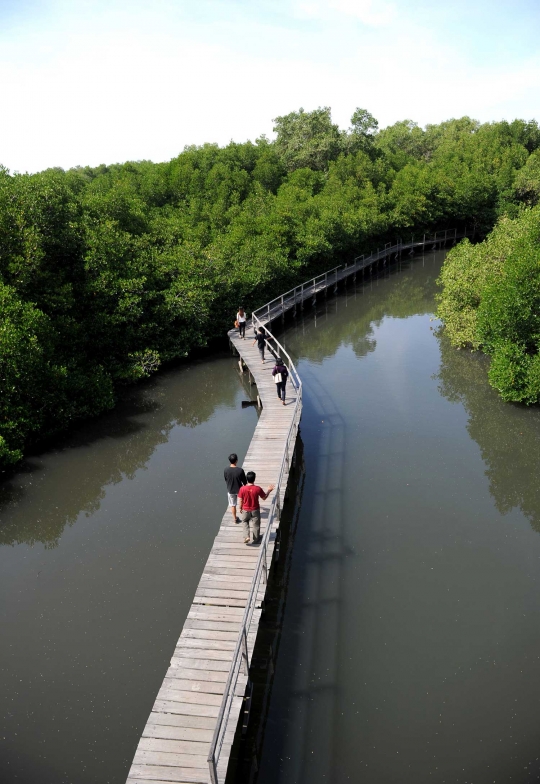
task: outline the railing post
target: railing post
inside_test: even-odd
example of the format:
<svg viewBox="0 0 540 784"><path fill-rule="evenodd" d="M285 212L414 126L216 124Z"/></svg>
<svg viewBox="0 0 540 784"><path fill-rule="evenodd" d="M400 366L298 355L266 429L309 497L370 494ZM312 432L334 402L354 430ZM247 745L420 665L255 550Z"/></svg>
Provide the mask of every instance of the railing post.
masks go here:
<svg viewBox="0 0 540 784"><path fill-rule="evenodd" d="M279 484L276 491L276 503L275 507L276 509L276 519L280 522L281 516L280 499L280 495Z"/></svg>
<svg viewBox="0 0 540 784"><path fill-rule="evenodd" d="M244 672L246 676L249 676L249 661L248 652L247 637L246 628L244 624L242 632L242 649L243 647L242 655L244 662Z"/></svg>
<svg viewBox="0 0 540 784"><path fill-rule="evenodd" d="M218 780L217 767L215 761L214 753L208 759L209 768L211 784L219 784Z"/></svg>
<svg viewBox="0 0 540 784"><path fill-rule="evenodd" d="M301 287L301 310L305 309L304 308L304 285L302 282Z"/></svg>
<svg viewBox="0 0 540 784"><path fill-rule="evenodd" d="M263 578L264 584L268 584L268 570L267 563L266 550L266 546L265 549L262 560L263 572Z"/></svg>

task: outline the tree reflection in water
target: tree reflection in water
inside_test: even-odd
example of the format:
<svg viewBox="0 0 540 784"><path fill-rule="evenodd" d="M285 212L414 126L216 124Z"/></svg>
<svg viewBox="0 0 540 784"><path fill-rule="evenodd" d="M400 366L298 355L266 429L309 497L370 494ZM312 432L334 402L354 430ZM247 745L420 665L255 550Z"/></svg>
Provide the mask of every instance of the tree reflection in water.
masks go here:
<svg viewBox="0 0 540 784"><path fill-rule="evenodd" d="M54 448L26 459L19 471L0 485L0 545L7 545L43 543L47 548L57 547L65 526L72 526L82 512L89 518L99 509L108 486L134 477L137 471L144 469L157 447L168 440L171 430L176 426L193 428L210 419L218 406L234 407L239 382L234 371L234 362L227 357L211 362L196 362L164 373L128 391L119 406L111 413L83 424L69 434Z"/></svg>
<svg viewBox="0 0 540 784"><path fill-rule="evenodd" d="M469 435L478 443L485 466L490 491L499 512L505 514L518 507L536 531L540 532L540 484L538 480L540 473L540 410L536 407L505 403L489 385L487 379L488 358L479 353L454 349L442 332L438 337L441 354L441 366L438 375L440 393L450 401L461 403L469 415L467 428Z"/></svg>
<svg viewBox="0 0 540 784"><path fill-rule="evenodd" d="M408 261L392 268L391 281L385 296L381 296L380 287L388 284L388 277L372 278L366 273L363 287L359 277L357 287L350 285L339 297L326 300L318 300L315 320L308 305L305 309L305 318L298 318L295 332L287 334L287 346L295 356L319 363L334 355L340 346L351 346L356 356L361 357L373 352L376 347L375 332L385 317L404 318L431 313L433 309L433 295L439 267L432 262L441 254L431 254L428 265L420 269L421 260L415 260L414 274L406 274L413 269ZM356 307L354 319L347 308L348 301L361 300L361 307ZM331 311L333 315L331 319L326 320L326 311Z"/></svg>

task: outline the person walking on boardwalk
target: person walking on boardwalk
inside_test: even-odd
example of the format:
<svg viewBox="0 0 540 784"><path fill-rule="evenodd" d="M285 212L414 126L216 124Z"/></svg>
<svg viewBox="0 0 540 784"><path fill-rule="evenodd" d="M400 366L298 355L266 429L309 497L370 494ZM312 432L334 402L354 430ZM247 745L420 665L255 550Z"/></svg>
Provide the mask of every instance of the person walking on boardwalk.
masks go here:
<svg viewBox="0 0 540 784"><path fill-rule="evenodd" d="M228 505L230 506L233 517L234 523L240 523L240 520L237 516L237 497L240 489L247 484L246 474L242 468L237 467L238 457L235 453L229 454L229 467L224 470L224 476L227 488L228 498Z"/></svg>
<svg viewBox="0 0 540 784"><path fill-rule="evenodd" d="M237 315L236 319L238 324L239 334L240 338L245 339L246 320L246 316L244 308L240 305Z"/></svg>
<svg viewBox="0 0 540 784"><path fill-rule="evenodd" d="M256 343L258 344L258 347L261 357L263 364L265 361L265 351L266 341L265 332L263 327L259 327L258 331L252 345Z"/></svg>
<svg viewBox="0 0 540 784"><path fill-rule="evenodd" d="M246 545L250 543L250 528L251 526L253 537L253 543L258 543L260 539L260 511L259 498L266 500L276 485L270 484L265 493L260 486L255 485L256 474L252 471L248 471L246 476L247 478L247 484L240 488L238 495L240 511L243 525L244 541Z"/></svg>
<svg viewBox="0 0 540 784"><path fill-rule="evenodd" d="M285 405L286 391L286 384L289 373L281 358L277 356L275 365L272 372L276 386L278 399L281 399L283 405Z"/></svg>

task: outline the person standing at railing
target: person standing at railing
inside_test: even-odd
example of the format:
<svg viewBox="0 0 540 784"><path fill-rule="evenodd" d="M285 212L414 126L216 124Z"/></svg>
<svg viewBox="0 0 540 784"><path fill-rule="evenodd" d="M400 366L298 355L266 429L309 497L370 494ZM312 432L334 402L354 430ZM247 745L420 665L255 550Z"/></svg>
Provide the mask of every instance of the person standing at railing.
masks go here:
<svg viewBox="0 0 540 784"><path fill-rule="evenodd" d="M261 356L262 362L263 364L265 361L265 351L266 341L265 332L263 327L259 327L258 331L252 345L258 344L258 348Z"/></svg>
<svg viewBox="0 0 540 784"><path fill-rule="evenodd" d="M280 357L276 357L276 363L272 371L272 375L276 384L277 394L279 400L281 400L283 405L285 405L286 393L286 384L289 374L288 370Z"/></svg>
<svg viewBox="0 0 540 784"><path fill-rule="evenodd" d="M245 339L246 320L246 316L244 308L240 306L237 313L236 320L237 326L239 330L239 334L240 338Z"/></svg>
<svg viewBox="0 0 540 784"><path fill-rule="evenodd" d="M245 545L250 544L250 527L252 530L253 540L253 544L257 544L261 540L260 531L260 509L259 498L266 500L276 485L270 484L265 493L260 486L255 485L256 474L252 471L248 471L246 475L247 480L247 484L240 488L238 495L239 505L239 509L243 525L244 539Z"/></svg>

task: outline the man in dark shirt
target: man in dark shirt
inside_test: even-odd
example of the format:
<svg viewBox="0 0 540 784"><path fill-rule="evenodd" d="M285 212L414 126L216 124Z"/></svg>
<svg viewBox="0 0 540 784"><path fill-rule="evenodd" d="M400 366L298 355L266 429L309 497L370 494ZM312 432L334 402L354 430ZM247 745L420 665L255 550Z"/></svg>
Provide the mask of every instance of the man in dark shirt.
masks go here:
<svg viewBox="0 0 540 784"><path fill-rule="evenodd" d="M229 467L224 470L224 476L227 488L228 496L228 503L231 508L233 518L235 523L240 523L240 520L237 516L236 512L237 496L239 491L242 486L247 484L246 476L242 468L237 467L238 457L235 453L229 454Z"/></svg>
<svg viewBox="0 0 540 784"><path fill-rule="evenodd" d="M259 327L258 331L252 345L256 343L258 344L258 347L261 357L263 364L265 361L265 354L266 338L265 333L263 327Z"/></svg>

